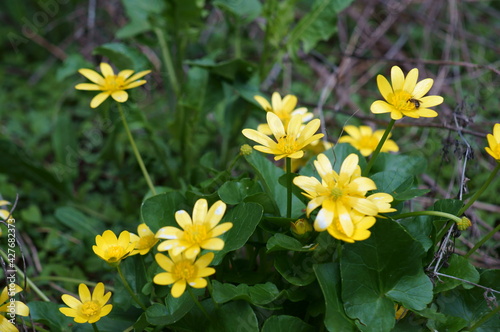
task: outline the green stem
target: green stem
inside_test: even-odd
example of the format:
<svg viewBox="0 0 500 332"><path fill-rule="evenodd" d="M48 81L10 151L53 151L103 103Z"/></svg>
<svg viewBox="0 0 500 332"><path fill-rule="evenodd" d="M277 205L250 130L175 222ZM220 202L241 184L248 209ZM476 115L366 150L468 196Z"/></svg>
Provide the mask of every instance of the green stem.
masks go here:
<svg viewBox="0 0 500 332"><path fill-rule="evenodd" d="M210 280L208 280L207 287L211 298L213 303L214 303L214 305L216 309L219 308L219 304L214 300L213 295L213 287Z"/></svg>
<svg viewBox="0 0 500 332"><path fill-rule="evenodd" d="M492 311L485 315L478 321L469 329L466 331L473 331L479 327L488 320L495 315L500 311L500 306L497 305Z"/></svg>
<svg viewBox="0 0 500 332"><path fill-rule="evenodd" d="M396 120L392 119L391 120L386 129L383 135L371 157L364 171L363 172L363 176L368 176L369 173L382 148L382 147L387 139L394 125Z"/></svg>
<svg viewBox="0 0 500 332"><path fill-rule="evenodd" d="M179 95L180 89L177 77L171 56L168 47L165 36L163 32L160 28L155 28L154 30L160 45L161 50L165 66L166 66L167 74L168 77L175 94L177 96Z"/></svg>
<svg viewBox="0 0 500 332"><path fill-rule="evenodd" d="M96 324L97 323L95 323L90 324L92 325L94 332L99 332L99 330Z"/></svg>
<svg viewBox="0 0 500 332"><path fill-rule="evenodd" d="M126 120L122 107L120 103L118 103L118 107L123 124L131 145L135 156L138 163L142 171L144 177L149 187L149 188L153 195L156 195L156 191L140 154L135 143L135 141L131 133Z"/></svg>
<svg viewBox="0 0 500 332"><path fill-rule="evenodd" d="M476 250L488 240L495 235L495 233L499 231L500 229L500 224L499 224L487 234L478 242L474 245L474 247L470 249L464 257L467 258L471 256Z"/></svg>
<svg viewBox="0 0 500 332"><path fill-rule="evenodd" d="M500 169L500 162L497 162L497 164L495 168L491 173L489 177L479 190L471 197L467 203L458 213L458 215L462 215L480 196L483 193L493 180Z"/></svg>
<svg viewBox="0 0 500 332"><path fill-rule="evenodd" d="M212 320L205 308L203 307L196 297L192 291L191 287L187 286L188 291L193 300L197 306L202 312L209 321L213 321Z"/></svg>
<svg viewBox="0 0 500 332"><path fill-rule="evenodd" d="M405 213L399 215L391 216L392 219L402 219L416 216L420 216L425 215L443 217L452 220L456 222L461 222L461 218L460 218L456 216L445 212L437 211L417 211L413 212Z"/></svg>
<svg viewBox="0 0 500 332"><path fill-rule="evenodd" d="M135 293L131 288L129 284L125 278L122 272L120 265L117 265L117 270L123 284L134 300L145 312L147 309L145 306L139 299Z"/></svg>
<svg viewBox="0 0 500 332"><path fill-rule="evenodd" d="M287 184L287 218L291 218L292 198L292 183L291 162L291 158L286 157L286 164Z"/></svg>
<svg viewBox="0 0 500 332"><path fill-rule="evenodd" d="M42 298L43 301L47 302L51 302L49 298L33 283L31 279L26 276L17 265L13 265L16 271L21 277L22 278L26 280L26 282L31 289ZM0 250L0 254L3 258L4 260L8 262L9 261L6 253L2 250Z"/></svg>

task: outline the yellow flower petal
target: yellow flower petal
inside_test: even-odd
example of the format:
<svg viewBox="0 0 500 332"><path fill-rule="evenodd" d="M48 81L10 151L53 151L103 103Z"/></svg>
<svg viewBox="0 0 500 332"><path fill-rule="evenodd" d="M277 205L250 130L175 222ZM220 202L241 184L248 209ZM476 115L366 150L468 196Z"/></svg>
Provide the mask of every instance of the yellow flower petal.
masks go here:
<svg viewBox="0 0 500 332"><path fill-rule="evenodd" d="M78 70L79 73L94 83L101 86L105 84L105 81L103 77L95 71L90 69L84 69L86 68Z"/></svg>
<svg viewBox="0 0 500 332"><path fill-rule="evenodd" d="M218 251L223 249L224 247L224 242L222 239L218 238L210 238L201 243L201 247L204 249L210 250L214 250Z"/></svg>
<svg viewBox="0 0 500 332"><path fill-rule="evenodd" d="M391 77L392 89L395 93L398 90L403 90L405 79L404 74L400 67L394 65L391 69Z"/></svg>
<svg viewBox="0 0 500 332"><path fill-rule="evenodd" d="M79 90L83 90L94 91L102 90L102 88L100 85L88 83L80 83L75 86L75 89Z"/></svg>
<svg viewBox="0 0 500 332"><path fill-rule="evenodd" d="M254 98L264 110L268 111L272 111L272 108L268 101L264 98L260 96L256 95Z"/></svg>
<svg viewBox="0 0 500 332"><path fill-rule="evenodd" d="M114 76L114 72L111 66L107 63L102 63L101 62L100 67L101 72L105 78L108 77Z"/></svg>
<svg viewBox="0 0 500 332"><path fill-rule="evenodd" d="M385 100L389 100L390 97L393 93L393 89L388 80L382 75L378 75L377 78L377 85L380 92Z"/></svg>
<svg viewBox="0 0 500 332"><path fill-rule="evenodd" d="M106 92L102 92L97 95L91 100L91 105L90 103L91 108L96 108L109 97L111 93L108 91L104 91Z"/></svg>
<svg viewBox="0 0 500 332"><path fill-rule="evenodd" d="M180 280L177 280L179 281L175 282L171 290L171 293L174 298L177 298L181 296L184 292L186 288L186 280L182 280L184 279Z"/></svg>
<svg viewBox="0 0 500 332"><path fill-rule="evenodd" d="M201 199L197 200L194 206L192 215L193 223L194 224L201 224L205 222L205 219L207 215L208 209L208 204L206 200L204 199Z"/></svg>
<svg viewBox="0 0 500 332"><path fill-rule="evenodd" d="M430 78L427 78L417 83L412 93L411 93L414 99L421 100L425 94L427 94L432 87L434 80Z"/></svg>
<svg viewBox="0 0 500 332"><path fill-rule="evenodd" d="M205 288L207 285L207 283L206 279L202 278L195 278L195 279L188 281L188 283L191 287L196 288Z"/></svg>
<svg viewBox="0 0 500 332"><path fill-rule="evenodd" d="M414 90L416 86L418 78L418 70L417 68L413 68L407 75L404 83L403 90L405 91L414 97Z"/></svg>
<svg viewBox="0 0 500 332"><path fill-rule="evenodd" d="M119 91L115 91L111 93L111 97L116 101L122 103L127 101L128 99L128 94L126 91L120 90Z"/></svg>

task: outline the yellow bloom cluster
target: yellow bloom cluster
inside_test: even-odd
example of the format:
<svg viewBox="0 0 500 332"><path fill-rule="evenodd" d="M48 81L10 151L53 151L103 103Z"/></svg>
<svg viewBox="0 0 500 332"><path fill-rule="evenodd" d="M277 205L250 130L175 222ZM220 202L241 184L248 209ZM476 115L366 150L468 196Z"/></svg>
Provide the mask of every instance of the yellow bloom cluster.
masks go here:
<svg viewBox="0 0 500 332"><path fill-rule="evenodd" d="M368 230L375 222L375 216L380 213L396 211L389 204L394 199L390 194L378 193L367 196L367 192L376 189L376 185L371 179L361 176L361 170L358 164L360 158L355 154L349 155L342 164L339 173L334 171L329 160L324 154L319 154L314 164L323 182L314 177L300 176L294 178L293 183L306 192L302 194L310 199L306 211L308 218L312 211L321 206L314 222L315 231L327 231L335 238L348 242L360 241L368 238L372 234Z"/></svg>
<svg viewBox="0 0 500 332"><path fill-rule="evenodd" d="M194 205L192 217L184 210L175 212L175 218L181 229L170 226L162 227L156 234L156 238L165 239L157 248L161 251L168 251L169 257L158 252L155 257L157 262L165 272L160 273L154 277L153 282L160 285L173 285L171 292L173 297L180 297L184 292L187 285L196 288L204 288L207 284L206 277L215 273L215 269L208 267L215 255L210 252L196 259L202 249L218 251L223 249L224 241L218 237L232 228L233 224L229 222L218 225L226 211L226 204L221 201L217 201L209 209L206 199L199 199Z"/></svg>

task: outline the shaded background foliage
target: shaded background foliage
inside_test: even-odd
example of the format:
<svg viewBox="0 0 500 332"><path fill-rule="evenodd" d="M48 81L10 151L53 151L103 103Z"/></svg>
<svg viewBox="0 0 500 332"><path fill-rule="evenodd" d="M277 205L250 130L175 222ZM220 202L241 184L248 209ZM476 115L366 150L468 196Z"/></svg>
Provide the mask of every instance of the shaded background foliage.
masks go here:
<svg viewBox="0 0 500 332"><path fill-rule="evenodd" d="M241 128L262 122L265 116L253 99L256 92L268 96L274 91L296 94L301 105L307 106L325 121L324 133L332 143L340 136L343 125L367 123L383 129L389 119L369 113L369 106L378 96L375 81L376 74L386 74L392 65L399 65L406 71L414 67L420 68L420 76L436 79L431 93L443 95L445 100L436 119L404 119L396 124L393 135L402 150L429 161L418 181L419 188L431 190L426 196L417 198L414 204L432 208L436 198L463 198L485 181L494 163L484 152L485 136L500 118L497 93L499 82L499 62L500 3L493 1L390 1L360 0L210 1L152 0L144 1L48 0L28 3L5 1L0 4L0 86L0 152L0 192L6 200L21 195L16 212L29 275L57 302L61 288L72 289L73 283L56 282L48 276L60 276L87 279L97 276L111 281L113 274L102 276L102 264L87 249L104 229L133 230L141 217L138 211L146 188L120 125L118 113L107 103L96 111L89 108L90 94L76 91L73 86L83 80L76 72L81 67L94 68L101 60L110 61L120 69L153 70L145 87L130 92L135 103L126 104L127 117L155 183L168 191L181 188L190 204L199 196L213 197L218 187L232 176L242 177L251 170L242 162L233 162L245 140L240 134ZM484 234L497 225L500 214L499 181L483 193L488 202L477 202L469 212L474 226L455 240L457 254L464 253ZM500 268L498 234L472 257L475 267ZM171 56L172 68L165 68L165 57ZM320 283L323 271L315 271ZM249 309L228 307L227 311ZM461 180L463 171L470 182ZM272 320L265 325L272 331ZM167 54L162 43L169 45Z"/></svg>

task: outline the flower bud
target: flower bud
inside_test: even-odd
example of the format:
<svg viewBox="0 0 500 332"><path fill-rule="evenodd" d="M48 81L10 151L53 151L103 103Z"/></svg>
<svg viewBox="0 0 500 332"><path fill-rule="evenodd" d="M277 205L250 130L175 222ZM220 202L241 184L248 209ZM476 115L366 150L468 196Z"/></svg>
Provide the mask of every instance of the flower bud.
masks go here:
<svg viewBox="0 0 500 332"><path fill-rule="evenodd" d="M313 229L311 224L305 218L301 218L294 222L291 222L290 229L293 235L298 239L305 239L309 237Z"/></svg>
<svg viewBox="0 0 500 332"><path fill-rule="evenodd" d="M464 216L464 217L461 218L461 221L456 223L458 230L463 231L472 226L471 220Z"/></svg>
<svg viewBox="0 0 500 332"><path fill-rule="evenodd" d="M240 153L243 155L250 155L252 152L252 147L250 145L246 144L242 145L240 149Z"/></svg>

